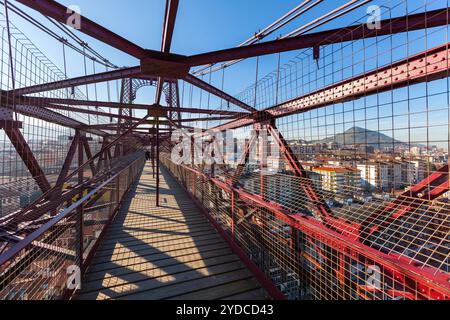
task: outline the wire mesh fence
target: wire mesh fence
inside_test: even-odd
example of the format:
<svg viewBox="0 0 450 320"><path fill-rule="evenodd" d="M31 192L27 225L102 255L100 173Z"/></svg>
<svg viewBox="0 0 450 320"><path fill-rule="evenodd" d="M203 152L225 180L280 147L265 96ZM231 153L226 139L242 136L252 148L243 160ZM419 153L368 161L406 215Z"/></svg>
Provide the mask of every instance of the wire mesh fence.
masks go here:
<svg viewBox="0 0 450 320"><path fill-rule="evenodd" d="M61 213L47 221L38 231L25 238L14 236L17 243L11 246L4 256L2 255L0 266L0 299L23 300L61 299L70 297L70 292L80 288L81 277L101 238L109 223L117 213L123 197L139 176L145 162L142 152L122 165L117 171L91 191L85 191L69 200L70 204Z"/></svg>
<svg viewBox="0 0 450 320"><path fill-rule="evenodd" d="M392 21L380 31L367 31L367 15L323 37L309 48L273 55L274 72L260 76L263 58L255 58L255 83L235 97L226 94L225 68L235 66L237 59L220 66L209 65L181 80L166 82L164 86L169 119L186 129L203 128L218 132L228 129L233 130L233 143L222 154L228 163L201 165L175 165L166 153L161 158L164 164L202 206L210 217L283 294L292 299L449 299L450 235L448 180L449 122L449 58L448 22L433 26L436 17L448 16L448 0L421 1L390 0L379 1L380 17ZM38 90L34 87L67 78L67 70L61 71L18 29L0 16L1 37L0 178L0 252L9 253L37 230L46 230L4 263L1 270L2 298L60 298L67 287L63 277L69 265L81 266L95 250L98 239L137 172L135 164L143 146L160 142L154 135L128 137L86 165L89 170L82 170L61 185L62 197L57 206L43 196L61 182L61 167L73 172L133 123L134 109L150 110L150 106L132 104L140 87L157 85L155 80L122 78L120 91L116 82L121 117L96 106L97 85L87 85L81 90L72 87L54 90ZM303 35L342 14L336 9L284 36ZM244 153L256 134L256 157L252 163L235 155L237 151ZM195 112L172 111L180 106L192 108L210 116L199 120ZM414 16L423 12L429 26L417 28ZM368 2L351 1L344 6L348 12ZM270 134L268 146L263 146L260 137L266 128ZM72 105L44 98L75 100ZM201 149L206 146L208 133L202 133ZM109 182L91 194L92 183L96 186ZM173 131L173 123L166 123L164 130ZM281 154L273 156L271 151L277 147ZM154 132L155 121L153 127L141 132ZM250 42L255 43L260 40L256 35ZM39 213L37 204L45 206ZM113 182L111 174L119 174ZM397 24L406 25L399 31Z"/></svg>

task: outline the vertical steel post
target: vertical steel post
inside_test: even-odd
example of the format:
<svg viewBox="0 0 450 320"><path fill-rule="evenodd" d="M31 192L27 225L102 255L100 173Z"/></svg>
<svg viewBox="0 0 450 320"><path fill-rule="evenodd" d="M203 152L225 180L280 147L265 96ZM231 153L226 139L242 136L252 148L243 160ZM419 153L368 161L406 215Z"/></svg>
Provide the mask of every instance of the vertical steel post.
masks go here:
<svg viewBox="0 0 450 320"><path fill-rule="evenodd" d="M77 209L77 214L79 218L79 249L80 269L83 269L83 259L84 243L83 220L84 204L81 204ZM83 136L81 136L79 130L76 130L76 136L82 138L78 140L78 166L82 166L80 165L83 164L84 160ZM78 173L78 184L82 184L84 177L84 169L80 169ZM80 200L83 196L83 193L80 191L79 196Z"/></svg>
<svg viewBox="0 0 450 320"><path fill-rule="evenodd" d="M155 137L154 132L152 137L151 152L151 157L152 173L152 177L155 178L155 139L156 141Z"/></svg>
<svg viewBox="0 0 450 320"><path fill-rule="evenodd" d="M159 203L160 183L160 175L159 170L160 162L159 158L160 154L160 150L159 143L160 143L159 138L159 114L156 118L156 206L159 207Z"/></svg>
<svg viewBox="0 0 450 320"><path fill-rule="evenodd" d="M236 240L235 239L235 222L235 198L234 191L231 191L231 217L232 223L231 221L232 235L232 241Z"/></svg>
<svg viewBox="0 0 450 320"><path fill-rule="evenodd" d="M265 155L266 149L265 151L266 144L265 146L266 141L264 141L264 135L261 134L262 130L264 130L264 126L261 126L261 130L259 132L258 130L259 151L260 171L260 194L262 199L264 200L265 198L265 185L264 172L266 169L266 159Z"/></svg>

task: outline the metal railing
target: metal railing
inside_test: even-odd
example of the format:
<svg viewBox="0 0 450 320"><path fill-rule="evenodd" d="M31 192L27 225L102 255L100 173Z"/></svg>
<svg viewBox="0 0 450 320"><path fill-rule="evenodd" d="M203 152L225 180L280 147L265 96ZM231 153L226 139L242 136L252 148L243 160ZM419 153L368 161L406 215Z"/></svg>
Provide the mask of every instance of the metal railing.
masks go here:
<svg viewBox="0 0 450 320"><path fill-rule="evenodd" d="M270 192L270 199L253 192L245 187L231 186L190 166L174 164L168 154L161 158L163 164L204 210L213 222L246 256L273 285L289 299L340 299L448 299L450 295L450 287L447 273L406 257L360 242L345 233L352 225L328 227L310 215L304 214L292 207L282 205L274 196L274 192ZM298 191L294 185L296 177L283 176L283 180L290 179L294 181L287 183L275 177L266 180L266 188L270 189L277 185L283 194Z"/></svg>
<svg viewBox="0 0 450 320"><path fill-rule="evenodd" d="M125 196L140 174L145 162L142 152L137 152L132 161L119 169L108 178L91 188L87 189L66 203L67 207L58 214L50 218L36 230L24 238L17 238L17 243L4 252L0 257L0 299L15 299L32 300L69 298L76 289L80 288L80 282L82 275L90 261L106 229L117 213Z"/></svg>

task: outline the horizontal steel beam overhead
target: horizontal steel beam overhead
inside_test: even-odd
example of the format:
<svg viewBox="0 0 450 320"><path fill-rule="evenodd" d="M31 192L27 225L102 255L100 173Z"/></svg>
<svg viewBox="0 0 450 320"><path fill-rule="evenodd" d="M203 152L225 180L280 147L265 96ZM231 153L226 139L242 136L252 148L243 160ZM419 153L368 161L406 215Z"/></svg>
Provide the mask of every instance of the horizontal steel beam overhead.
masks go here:
<svg viewBox="0 0 450 320"><path fill-rule="evenodd" d="M303 112L333 104L356 99L363 96L386 91L416 83L431 81L449 76L450 68L449 48L450 42L443 45L423 52L404 59L387 66L360 75L344 81L340 82L306 95L292 99L277 106L264 110L267 114L267 121L271 118L277 118ZM214 128L214 130L220 131L239 128L252 124L256 121L249 116L234 120Z"/></svg>
<svg viewBox="0 0 450 320"><path fill-rule="evenodd" d="M118 123L106 123L108 124L103 124L85 125L81 128L86 129L97 129L112 130L116 130L117 128ZM179 121L182 122L193 122L200 121L198 122L207 121L212 121L229 120L233 118L227 117L210 117L208 118L199 118L183 119ZM126 116L113 115L117 118L121 118L129 120L136 121L141 120L138 118ZM154 125L156 124L156 120L148 120L142 123L145 124L149 124ZM164 120L160 120L159 123L161 125L166 125L170 124L168 122Z"/></svg>
<svg viewBox="0 0 450 320"><path fill-rule="evenodd" d="M256 121L249 116L248 117L244 117L239 119L233 120L229 122L215 127L210 130L217 132L232 129L239 128L251 125L255 123L255 122Z"/></svg>
<svg viewBox="0 0 450 320"><path fill-rule="evenodd" d="M94 38L119 50L129 54L139 59L141 59L147 56L152 55L159 57L161 53L147 50L139 46L120 36L83 16L81 16L80 24L78 30ZM41 13L46 16L65 24L72 20L71 17L73 15L73 11L55 1L43 0L16 0L19 2Z"/></svg>
<svg viewBox="0 0 450 320"><path fill-rule="evenodd" d="M115 118L138 121L140 120L140 118L123 115L116 114L112 113L93 110L84 109L73 107L66 106L62 105L49 104L41 105L41 107L47 108L67 111L72 112L95 115L104 117ZM182 122L205 121L229 120L230 120L236 117L232 116L223 116L221 117L216 117L188 118L180 120ZM149 124L152 120L148 120ZM158 108L154 107L155 111ZM88 128L89 126L84 125Z"/></svg>
<svg viewBox="0 0 450 320"><path fill-rule="evenodd" d="M277 118L306 111L328 105L355 99L363 96L394 89L416 83L431 81L449 76L450 64L449 56L450 52L449 47L450 43L445 44L428 50L399 61L395 63L338 83L299 98L293 99L277 106L266 110L270 115Z"/></svg>
<svg viewBox="0 0 450 320"><path fill-rule="evenodd" d="M147 134L152 134L152 135L156 134L156 129L154 128L137 128L131 132L134 132L132 133ZM167 131L165 132L160 132L159 135L166 135L169 131L173 131L173 129L167 128L161 128L158 130L163 131Z"/></svg>
<svg viewBox="0 0 450 320"><path fill-rule="evenodd" d="M434 27L447 25L450 20L450 12L449 8L445 8L396 18L381 20L381 29L370 29L364 24L335 29L288 38L265 42L257 44L194 55L187 57L186 62L189 66L197 66L220 62L246 58L288 51L315 47L317 46L369 38L374 37Z"/></svg>
<svg viewBox="0 0 450 320"><path fill-rule="evenodd" d="M88 129L109 130L117 130L117 123L112 123L110 124L103 124L85 125L81 128L84 130ZM145 121L141 121L142 126L143 125L156 125L157 120L147 120ZM162 125L169 125L170 123L166 120L159 120L159 124ZM185 126L180 126L186 128L193 129L193 127ZM153 129L151 128L146 128L138 127L138 129ZM136 121L132 123L126 125L135 125Z"/></svg>
<svg viewBox="0 0 450 320"><path fill-rule="evenodd" d="M15 101L19 101L27 104L39 106L46 104L47 108L61 109L65 107L60 105L86 106L113 108L119 108L123 107L123 104L116 102L98 101L94 101L71 99L50 98L42 97L16 97ZM240 112L225 110L220 110L197 108L181 107L183 108L164 106L163 109L169 111L187 113L207 114L210 115L215 114L220 115L241 116L245 116L247 112ZM138 109L147 110L158 109L158 107L154 105L136 104L126 105L134 109Z"/></svg>
<svg viewBox="0 0 450 320"><path fill-rule="evenodd" d="M125 78L131 78L136 77L141 75L141 71L139 66L136 67L126 68L100 73L57 81L38 85L15 89L14 92L15 95L22 95L31 94L54 90L90 84L109 81Z"/></svg>
<svg viewBox="0 0 450 320"><path fill-rule="evenodd" d="M42 106L49 109L51 109L62 110L72 112L87 114L100 116L104 117L115 118L134 120L139 120L139 118L116 114L112 113L86 109L82 108L71 107L62 105L48 104L42 105Z"/></svg>
<svg viewBox="0 0 450 320"><path fill-rule="evenodd" d="M27 116L43 120L47 122L54 123L63 126L75 129L78 129L85 125L84 123L80 122L56 112L42 107L42 105L38 106L31 104L23 104L19 102L14 106L11 102L11 96L8 100L1 98L2 107L12 110L14 110L18 113ZM87 132L100 136L104 136L108 134L100 130L87 130Z"/></svg>
<svg viewBox="0 0 450 320"><path fill-rule="evenodd" d="M93 110L83 109L72 107L64 106L60 105L47 104L41 106L43 107L53 109L63 110L73 112L95 115L105 117L125 119L126 120L139 121L140 118L135 117L104 112ZM182 122L206 121L229 120L235 118L232 116L221 116L223 117L218 117L188 118L180 120ZM100 124L109 126L113 125L117 125L118 124L114 123L109 124ZM144 123L149 123L153 124L153 120L148 120ZM94 128L88 125L84 125L83 128Z"/></svg>
<svg viewBox="0 0 450 320"><path fill-rule="evenodd" d="M188 74L187 76L183 78L183 80L191 84L216 96L229 102L230 103L240 107L248 111L253 112L257 110L254 108L230 95L215 87L192 75Z"/></svg>
<svg viewBox="0 0 450 320"><path fill-rule="evenodd" d="M212 121L229 120L236 118L234 117L230 116L232 117L211 117L203 118L205 117L199 118L187 118L179 119L176 121L181 122L188 122L205 121Z"/></svg>

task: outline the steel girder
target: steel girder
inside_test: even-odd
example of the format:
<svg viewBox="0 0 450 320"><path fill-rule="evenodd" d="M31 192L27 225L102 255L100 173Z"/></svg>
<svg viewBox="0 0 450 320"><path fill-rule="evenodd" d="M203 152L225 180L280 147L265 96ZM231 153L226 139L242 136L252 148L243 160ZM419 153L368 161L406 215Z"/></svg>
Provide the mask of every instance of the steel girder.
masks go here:
<svg viewBox="0 0 450 320"><path fill-rule="evenodd" d="M24 137L17 126L8 126L8 125L3 128L5 132L14 146L17 152L21 158L39 187L43 193L47 192L51 187L50 183L48 181L44 172L41 168L38 162L29 146Z"/></svg>
<svg viewBox="0 0 450 320"><path fill-rule="evenodd" d="M179 0L166 0L165 12L164 21L163 31L161 45L161 53L166 54L170 53L170 51L177 13L179 2ZM148 61L145 59L141 61L141 68L145 69L146 73L150 72L151 75L153 69L160 70L165 70L164 64L162 68L160 63L154 63L152 60ZM159 74L157 86L155 100L155 104L160 105L161 96L163 91L164 81L163 74ZM172 68L169 63L169 69L163 73L170 72L170 69L176 69L178 74L179 70L177 69L184 70L180 73L182 74L189 71L189 69L179 64L179 68ZM158 129L159 127L158 123L157 125Z"/></svg>
<svg viewBox="0 0 450 320"><path fill-rule="evenodd" d="M70 169L71 164L73 160L79 141L79 133L77 132L73 138L68 151L62 167L59 175L58 176L57 181L55 185L55 187L59 191L55 194L59 194L62 189L65 179Z"/></svg>
<svg viewBox="0 0 450 320"><path fill-rule="evenodd" d="M63 106L63 105L46 104L44 108L62 110L87 114L95 115L112 118L116 118L128 120L138 121L141 119L137 117L131 117L126 115L112 114L111 113L92 110L83 109L72 107ZM220 117L212 117L206 118L202 117L196 118L188 118L180 120L175 121L184 122L205 121L228 120L236 118L232 116L222 116ZM82 128L94 129L96 125L83 125ZM105 124L105 126L110 126L115 124L111 123L109 124ZM158 109L156 108L150 108L150 111ZM152 123L152 120L148 120L148 123ZM181 111L175 111L176 114ZM164 106L163 109L167 109ZM172 110L166 110L170 112ZM181 108L178 110L182 110Z"/></svg>
<svg viewBox="0 0 450 320"><path fill-rule="evenodd" d="M295 99L279 106L265 111L266 116L271 119L309 110L331 104L357 98L369 94L404 86L411 83L429 81L448 76L448 62L445 57L448 53L448 45L446 45L445 53L437 52L427 55L434 50L428 50L426 55L414 60L413 66L403 64L399 66L390 66L385 71L386 77L380 76L383 68L377 70L372 74L365 74L366 79L358 84L354 82L343 82L324 89L320 94L314 93L309 95L303 100ZM414 30L448 24L448 9L393 19L386 28L386 22L382 21L382 29L370 32L363 26L358 26L303 36L290 39L280 40L244 47L189 57L181 64L190 65L210 63L298 49L302 46L311 47L333 43L377 36L410 30ZM173 62L177 55L168 55L164 56L159 52L147 51L116 35L87 19L83 18L84 27L82 31L100 40L137 57L142 60L147 59L151 61ZM292 222L290 218L296 218L294 214L287 218L284 212L274 208L272 212L280 219L314 237L327 235L326 242L331 243L337 251L350 244L352 253L358 249L359 243L352 238L338 234L330 237L332 230L324 229L322 225L310 220L306 222L305 217L301 216L297 221ZM428 291L435 290L437 298L448 297L448 281L444 285L440 278L433 278L432 282L421 281L417 279L416 271L423 274L425 270L420 270L399 258L401 265L400 269L405 268L410 276L420 283L419 289ZM66 8L52 1L41 1L19 0L19 2L26 4L62 22L66 20L68 16ZM270 204L254 195L248 194L241 190L235 190L227 188L238 194L241 199L250 203L260 205L269 210ZM397 260L393 263L389 260L393 254L381 258L383 265L388 265L393 270L399 269ZM242 126L259 121L245 118L234 121L234 125ZM359 248L361 253L368 254L381 255L378 251L364 246ZM302 225L308 225L306 229L301 229ZM434 62L428 63L430 59L435 58ZM320 228L319 234L313 232ZM222 184L218 181L214 182L218 185ZM348 254L346 249L342 254ZM162 69L161 74L167 71ZM145 73L150 73L147 68Z"/></svg>
<svg viewBox="0 0 450 320"><path fill-rule="evenodd" d="M226 101L242 108L248 111L253 112L257 110L232 96L213 86L194 76L189 74L183 78L183 80L194 85L199 88L204 90L222 99L226 100Z"/></svg>
<svg viewBox="0 0 450 320"><path fill-rule="evenodd" d="M167 0L166 6L164 26L163 31L161 49L162 52L166 53L170 52L171 44L177 13L179 2L179 0Z"/></svg>
<svg viewBox="0 0 450 320"><path fill-rule="evenodd" d="M46 121L50 123L54 123L63 126L75 129L82 127L84 123L78 121L63 115L59 113L42 107L42 105L33 103L34 104L30 104L24 103L18 100L13 103L12 96L5 94L3 91L0 99L2 103L2 107L9 109L23 115ZM87 131L95 135L102 136L106 135L106 133L100 130L90 129Z"/></svg>
<svg viewBox="0 0 450 320"><path fill-rule="evenodd" d="M144 49L84 17L81 17L82 21L80 31L96 39L112 46L141 60L145 58L150 59L154 62L165 63L175 62L190 66L195 66L257 56L330 44L404 32L440 26L447 25L450 17L450 11L446 8L395 18L381 20L381 29L370 29L364 24L303 35L245 46L195 55L187 57L180 55ZM67 23L70 14L68 8L54 1L36 0L19 0L17 1L62 23ZM166 17L169 11L177 8L177 1L169 1L168 5L170 9L166 10ZM171 26L172 20L165 19L165 29ZM163 36L163 41L171 40L168 33ZM174 20L176 15L172 15Z"/></svg>
<svg viewBox="0 0 450 320"><path fill-rule="evenodd" d="M240 128L257 122L257 119L267 119L278 118L319 108L337 103L353 100L368 95L403 87L416 83L427 82L447 77L449 75L450 67L449 51L450 42L446 44L433 48L391 64L329 86L303 96L289 100L276 106L230 122L214 128L214 130L223 130Z"/></svg>
<svg viewBox="0 0 450 320"><path fill-rule="evenodd" d="M9 223L12 221L16 221L19 217L19 219L24 216L32 216L31 220L36 218L50 210L44 210L42 206L37 209L39 204L48 202L48 205L52 211L56 206L55 201L49 201L46 199L50 198L52 191L57 191L59 186L55 186L49 189L41 195L41 197L35 201L35 202L19 211L17 211L7 216L0 218L0 223ZM141 121L135 123L129 128L124 132L117 136L97 153L78 166L78 168L66 176L62 181L63 183L69 180L87 167L92 165L96 159L106 152L108 152L110 160L111 156L109 153L111 148L117 144L121 140L125 137L132 133L134 129L148 118L148 116L143 118L142 117ZM80 145L80 139L79 139L78 148ZM69 193L74 190L71 190L66 193ZM117 147L114 149L117 150Z"/></svg>
<svg viewBox="0 0 450 320"><path fill-rule="evenodd" d="M189 67L199 65L256 56L329 44L385 35L446 25L449 19L449 8L431 11L397 18L382 20L380 29L369 30L366 24L359 25L272 41L187 57L169 53L171 39L179 1L168 0L166 7L166 12L161 52L146 50L134 44L86 18L81 16L83 22L80 31L136 57L141 60L141 67L130 68L137 73L167 78L173 76L194 82L201 86L205 87L201 80L193 79L188 73ZM38 0L40 1L20 0L18 1L38 11L63 23L67 23L67 19L70 15L66 7L54 1ZM64 86L78 85L82 82L86 83L86 79L76 79L74 84L65 83ZM162 88L162 83L158 88L156 97L159 102ZM250 111L255 111L241 102L237 102L238 105ZM35 87L34 90L47 90L48 86L42 85L44 87ZM53 86L60 88L55 82ZM98 79L88 81L103 81ZM217 89L212 89L218 93Z"/></svg>
<svg viewBox="0 0 450 320"><path fill-rule="evenodd" d="M255 115L255 119L238 119L217 128L221 130L236 128L256 122L262 117L268 120L310 110L332 104L350 100L370 94L386 91L416 83L430 81L446 77L449 75L450 64L448 60L449 54L449 43L443 45L418 54L390 65L328 87L296 99L291 100L278 106L266 110L266 115ZM387 205L383 210L375 212L361 225L355 223L351 224L329 215L326 205L319 211L325 224L333 229L354 239L364 238L395 220L408 213L413 207L425 202L427 196L434 198L445 192L448 188L448 168L444 167L441 172L437 172L431 177L426 179L408 191L397 200ZM296 175L301 176L303 171L294 155L289 152L289 147L282 140L278 142L287 161ZM420 199L408 201L412 204L393 210L404 199L408 197L414 197L425 188L429 186L431 181L436 184L431 191ZM383 226L369 225L382 215L389 215ZM316 192L310 193L315 198Z"/></svg>
<svg viewBox="0 0 450 320"><path fill-rule="evenodd" d="M142 75L140 67L133 67L129 68L124 68L111 71L73 78L47 83L26 87L22 88L18 88L9 92L19 96L22 95L31 94L54 90L96 83L109 81L126 78L130 78L137 77Z"/></svg>
<svg viewBox="0 0 450 320"><path fill-rule="evenodd" d="M84 109L62 105L52 104L43 104L45 105L41 105L48 109L62 110L67 111L86 114L95 115L105 117L122 119L129 120L139 120L139 118L127 116L125 115L116 114L94 110Z"/></svg>
<svg viewBox="0 0 450 320"><path fill-rule="evenodd" d="M369 29L366 24L362 24L343 28L335 29L288 38L271 41L245 46L222 50L190 56L187 59L187 64L191 66L203 65L270 54L294 50L317 47L318 46L357 40L386 35L447 25L450 18L450 10L446 8L396 18L380 20L381 29Z"/></svg>
<svg viewBox="0 0 450 320"><path fill-rule="evenodd" d="M81 15L80 31L96 39L117 49L127 53L139 59L141 59L153 53L159 57L159 52L153 52L145 49L116 34L96 23ZM72 14L73 14L71 10L55 1L39 0L16 0L19 2L37 11L62 23L67 24Z"/></svg>
<svg viewBox="0 0 450 320"><path fill-rule="evenodd" d="M303 190L311 203L314 207L315 212L314 216L326 224L328 219L334 215L324 200L317 191L316 187L306 171L298 160L291 148L280 132L278 132L276 127L273 123L266 126L266 127L271 136L272 136L278 145L279 149L286 161L293 171L295 176L302 178L300 182L300 186Z"/></svg>
<svg viewBox="0 0 450 320"><path fill-rule="evenodd" d="M357 77L337 83L325 88L299 98L293 99L275 107L265 110L272 116L276 118L285 116L300 112L303 112L323 106L355 99L363 96L395 89L416 83L431 81L449 76L450 63L449 62L449 48L450 42L446 44L436 47L404 59L392 64L361 75Z"/></svg>
<svg viewBox="0 0 450 320"><path fill-rule="evenodd" d="M380 210L376 210L365 219L361 225L353 224L352 230L354 234L354 237L358 237L362 242L367 240L374 232L378 232L387 227L399 219L403 218L418 208L428 204L433 200L449 191L449 165L444 166L413 186L408 190L405 191L393 201L389 203Z"/></svg>
<svg viewBox="0 0 450 320"><path fill-rule="evenodd" d="M180 110L180 100L179 91L178 80L177 82L169 83L165 83L163 90L164 94L165 94L167 106L173 108L178 108L178 110ZM168 110L168 118L178 124L181 124L181 111L177 111Z"/></svg>
<svg viewBox="0 0 450 320"><path fill-rule="evenodd" d="M447 191L448 187L449 179L449 165L447 164L442 167L420 182L408 190L403 193L402 196L407 197L416 197L425 200L433 200L435 199Z"/></svg>

